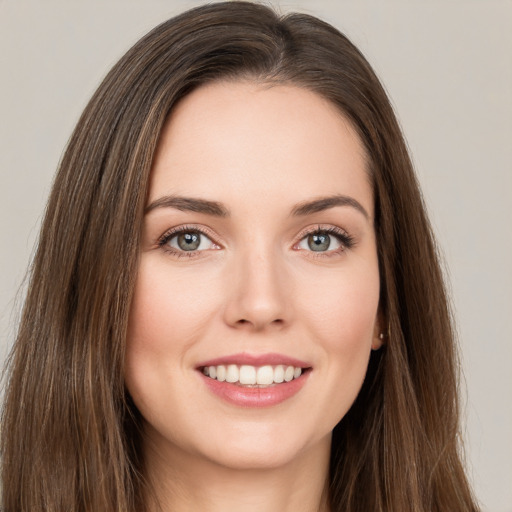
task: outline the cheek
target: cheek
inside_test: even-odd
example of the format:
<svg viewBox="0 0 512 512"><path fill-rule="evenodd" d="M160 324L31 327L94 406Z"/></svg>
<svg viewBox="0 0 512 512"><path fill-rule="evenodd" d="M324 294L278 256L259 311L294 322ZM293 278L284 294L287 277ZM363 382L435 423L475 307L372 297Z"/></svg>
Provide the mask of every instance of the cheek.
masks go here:
<svg viewBox="0 0 512 512"><path fill-rule="evenodd" d="M164 261L155 261L148 258L148 261L142 261L140 267L131 308L129 328L129 344L142 345L157 352L178 351L185 348L196 337L201 328L215 313L218 308L218 297L214 292L214 287L209 286L207 277L200 272L190 273L181 272L175 269L170 270Z"/></svg>
<svg viewBox="0 0 512 512"><path fill-rule="evenodd" d="M378 267L376 263L359 272L352 268L350 272L331 272L329 277L323 279L318 276L315 292L303 296L302 317L310 338L316 340L323 356L321 360L323 394L319 395L322 399L318 401L319 411L323 416L327 428L332 429L349 410L358 394L366 374L376 324L379 298L379 278Z"/></svg>
<svg viewBox="0 0 512 512"><path fill-rule="evenodd" d="M175 378L182 374L187 375L187 356L188 350L202 334L218 309L218 298L200 272L184 274L175 269L170 271L163 258L143 257L140 266L130 312L125 361L125 379L128 390L141 410L151 409L151 404L143 404L167 393L171 376Z"/></svg>
<svg viewBox="0 0 512 512"><path fill-rule="evenodd" d="M331 272L328 276L317 276L316 284L312 292L305 292L313 289L309 286L303 286L299 292L302 296L302 316L309 319L310 327L317 333L317 337L332 351L356 349L362 345L370 345L373 338L379 300L379 276L377 264L371 266L367 266L359 272L351 269L346 271Z"/></svg>

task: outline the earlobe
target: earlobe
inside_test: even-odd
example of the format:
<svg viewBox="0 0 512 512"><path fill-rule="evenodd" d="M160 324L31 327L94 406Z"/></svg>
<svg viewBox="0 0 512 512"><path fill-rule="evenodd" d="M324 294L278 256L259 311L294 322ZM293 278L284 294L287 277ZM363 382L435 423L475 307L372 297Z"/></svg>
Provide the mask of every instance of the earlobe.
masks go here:
<svg viewBox="0 0 512 512"><path fill-rule="evenodd" d="M374 350L379 350L387 341L389 335L382 326L387 323L379 311L377 320L375 324L371 347L373 351Z"/></svg>
<svg viewBox="0 0 512 512"><path fill-rule="evenodd" d="M373 349L371 350L376 350L380 349L385 342L386 338L386 336L384 332L380 332L376 335L374 335L371 348Z"/></svg>

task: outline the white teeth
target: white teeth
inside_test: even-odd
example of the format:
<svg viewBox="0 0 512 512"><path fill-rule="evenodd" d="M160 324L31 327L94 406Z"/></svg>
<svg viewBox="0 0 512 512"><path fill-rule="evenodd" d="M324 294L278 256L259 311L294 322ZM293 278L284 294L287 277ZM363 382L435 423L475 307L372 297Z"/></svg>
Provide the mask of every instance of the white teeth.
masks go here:
<svg viewBox="0 0 512 512"><path fill-rule="evenodd" d="M256 384L256 371L255 367L246 365L240 367L240 371L239 380L241 384L250 385Z"/></svg>
<svg viewBox="0 0 512 512"><path fill-rule="evenodd" d="M272 366L263 366L258 368L257 373L257 384L260 385L270 385L273 383L274 373Z"/></svg>
<svg viewBox="0 0 512 512"><path fill-rule="evenodd" d="M239 380L239 370L237 365L228 365L226 373L226 382L233 383L238 382Z"/></svg>
<svg viewBox="0 0 512 512"><path fill-rule="evenodd" d="M294 375L294 367L292 366L288 366L285 371L284 376L284 380L287 382L291 381L293 379Z"/></svg>
<svg viewBox="0 0 512 512"><path fill-rule="evenodd" d="M277 383L282 383L284 380L284 368L281 364L274 369L274 382Z"/></svg>
<svg viewBox="0 0 512 512"><path fill-rule="evenodd" d="M223 365L218 365L217 368L216 376L217 380L222 382L226 380L226 367Z"/></svg>
<svg viewBox="0 0 512 512"><path fill-rule="evenodd" d="M204 367L202 371L205 375L222 382L236 383L247 386L268 386L285 382L289 382L300 377L302 373L302 368L298 367L279 365L274 366L267 365L259 367L248 365L244 365L238 366L234 364L222 365Z"/></svg>

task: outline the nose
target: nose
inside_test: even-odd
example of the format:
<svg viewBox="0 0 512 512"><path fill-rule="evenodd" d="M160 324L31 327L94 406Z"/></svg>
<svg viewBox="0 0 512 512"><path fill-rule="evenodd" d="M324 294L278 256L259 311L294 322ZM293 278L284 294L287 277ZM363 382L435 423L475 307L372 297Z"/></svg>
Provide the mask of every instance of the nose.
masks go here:
<svg viewBox="0 0 512 512"><path fill-rule="evenodd" d="M291 321L291 292L283 263L278 256L270 250L263 251L256 252L246 251L238 257L229 270L228 297L224 313L226 322L229 326L254 331L262 331L266 329L277 329L285 327Z"/></svg>

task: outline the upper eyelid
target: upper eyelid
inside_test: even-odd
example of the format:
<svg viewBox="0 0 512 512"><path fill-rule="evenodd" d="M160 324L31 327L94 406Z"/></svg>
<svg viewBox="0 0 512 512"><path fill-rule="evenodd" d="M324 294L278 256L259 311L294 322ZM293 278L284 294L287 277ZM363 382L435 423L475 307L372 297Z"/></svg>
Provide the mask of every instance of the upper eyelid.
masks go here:
<svg viewBox="0 0 512 512"><path fill-rule="evenodd" d="M327 231L338 232L347 236L350 236L347 230L338 226L333 225L329 224L321 225L323 224L316 224L302 229L297 236L298 239L302 239L303 237L316 232L323 232Z"/></svg>
<svg viewBox="0 0 512 512"><path fill-rule="evenodd" d="M205 226L183 225L170 228L167 230L160 236L158 238L155 242L159 245L166 242L173 237L182 233L195 231L200 233L210 239L214 243L222 245L222 243L217 242L218 236L209 228Z"/></svg>
<svg viewBox="0 0 512 512"><path fill-rule="evenodd" d="M330 235L337 237L340 242L347 249L351 248L357 243L355 237L346 230L338 226L330 224L324 225L316 224L315 226L311 226L303 229L297 236L296 240L293 245L295 247L306 237L312 234L316 233L320 233L324 232ZM327 252L332 252L330 251L324 251Z"/></svg>

